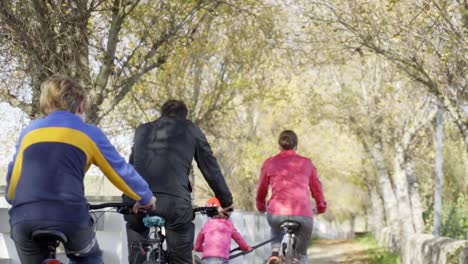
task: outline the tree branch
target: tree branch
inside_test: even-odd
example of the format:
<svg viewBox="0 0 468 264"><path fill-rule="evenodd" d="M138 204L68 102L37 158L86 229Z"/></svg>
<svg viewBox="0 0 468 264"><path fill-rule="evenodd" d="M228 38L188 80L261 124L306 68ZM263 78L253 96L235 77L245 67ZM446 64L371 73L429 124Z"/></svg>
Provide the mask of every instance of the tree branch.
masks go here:
<svg viewBox="0 0 468 264"><path fill-rule="evenodd" d="M114 0L112 11L112 17L111 24L108 35L106 49L100 70L98 74L95 86L98 90L103 91L107 84L112 71L112 67L118 42L118 36L125 18L126 14L124 11L120 0ZM106 93L100 97L106 96Z"/></svg>
<svg viewBox="0 0 468 264"><path fill-rule="evenodd" d="M21 100L16 96L8 92L7 88L0 88L0 101L6 102L11 106L13 107L17 107L26 113L30 113L32 109L32 105L25 102Z"/></svg>

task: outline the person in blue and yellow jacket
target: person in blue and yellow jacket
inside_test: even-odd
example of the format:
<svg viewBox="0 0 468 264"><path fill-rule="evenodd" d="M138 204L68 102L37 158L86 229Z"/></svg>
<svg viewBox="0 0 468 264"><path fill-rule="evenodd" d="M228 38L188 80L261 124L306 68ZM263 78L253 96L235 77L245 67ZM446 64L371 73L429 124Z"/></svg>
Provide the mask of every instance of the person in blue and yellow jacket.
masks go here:
<svg viewBox="0 0 468 264"><path fill-rule="evenodd" d="M13 159L8 168L7 177L6 199L13 206L9 209L11 232L21 263L40 263L47 258L49 250L31 240L31 233L37 230L56 230L65 234L69 240L64 244L67 255L73 263L102 263L102 254L96 241L93 223L89 213L89 206L84 194L84 176L89 167L93 164L98 166L111 182L123 192L137 201L134 207L134 211L144 208L150 208L156 201L148 185L130 164L123 159L101 130L95 126L85 123L82 118L85 106L85 90L72 80L62 77L53 77L41 85L40 108L45 117L34 121L21 132Z"/></svg>

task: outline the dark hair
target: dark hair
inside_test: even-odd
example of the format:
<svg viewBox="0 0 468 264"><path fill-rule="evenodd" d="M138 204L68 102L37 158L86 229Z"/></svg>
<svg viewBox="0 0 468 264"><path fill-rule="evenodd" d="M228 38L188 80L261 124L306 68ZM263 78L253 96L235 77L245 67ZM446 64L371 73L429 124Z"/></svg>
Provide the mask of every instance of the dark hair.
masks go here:
<svg viewBox="0 0 468 264"><path fill-rule="evenodd" d="M188 113L188 110L184 102L179 100L170 99L165 102L161 108L161 116L175 117L180 118L186 118Z"/></svg>
<svg viewBox="0 0 468 264"><path fill-rule="evenodd" d="M282 149L287 150L295 149L297 147L298 139L296 133L291 130L285 130L280 134L278 142Z"/></svg>

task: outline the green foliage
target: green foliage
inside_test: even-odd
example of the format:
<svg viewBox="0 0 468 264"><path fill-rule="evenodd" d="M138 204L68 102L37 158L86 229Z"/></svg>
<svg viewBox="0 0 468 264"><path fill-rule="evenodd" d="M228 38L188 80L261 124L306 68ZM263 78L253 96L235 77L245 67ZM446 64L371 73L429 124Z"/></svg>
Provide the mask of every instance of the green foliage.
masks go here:
<svg viewBox="0 0 468 264"><path fill-rule="evenodd" d="M453 238L460 239L468 239L468 214L466 198L465 194L460 193L458 199L453 203L451 203L451 206L444 210L445 215L444 220L441 231L441 235Z"/></svg>
<svg viewBox="0 0 468 264"><path fill-rule="evenodd" d="M455 201L443 199L443 213L442 221L441 236L451 237L457 239L468 239L468 209L466 201L466 194L462 193L458 193L458 196ZM433 215L434 213L432 205L423 213L424 220L426 224L426 233L433 233Z"/></svg>
<svg viewBox="0 0 468 264"><path fill-rule="evenodd" d="M377 256L371 258L368 263L371 264L400 264L401 262L400 258L397 254L385 252L385 253L377 255Z"/></svg>
<svg viewBox="0 0 468 264"><path fill-rule="evenodd" d="M468 184L467 178L468 174L466 173L468 162L466 158L467 153L464 154L464 147L463 142L453 124L446 123L444 131L445 135L444 146L443 173L443 195L442 199L443 205L443 214L441 235L454 238L467 239L468 233L467 224L468 206L466 201ZM418 171L421 171L423 176L420 181L421 185L421 196L426 209L423 214L425 225L425 229L427 233L433 233L433 219L434 215L433 206L434 176L434 169L433 165L434 155L434 148L431 143L428 149L421 154Z"/></svg>
<svg viewBox="0 0 468 264"><path fill-rule="evenodd" d="M159 71L142 79L137 86L131 98L127 98L133 105L133 109L137 108L146 115L151 121L159 116L158 110L164 101L170 98L180 99L185 101L189 109L189 118L209 133L219 135L217 122L236 111L237 106L254 100L261 95L268 95L270 89L266 85L267 75L271 70L270 63L266 61L271 59L271 50L274 46L271 42L271 38L276 38L277 30L272 17L272 8L260 2L238 1L234 4L223 3L219 5L217 11L204 14L204 24L200 24L191 35L190 45L182 45L174 49L171 60L167 61ZM128 123L134 123L134 116L128 116Z"/></svg>

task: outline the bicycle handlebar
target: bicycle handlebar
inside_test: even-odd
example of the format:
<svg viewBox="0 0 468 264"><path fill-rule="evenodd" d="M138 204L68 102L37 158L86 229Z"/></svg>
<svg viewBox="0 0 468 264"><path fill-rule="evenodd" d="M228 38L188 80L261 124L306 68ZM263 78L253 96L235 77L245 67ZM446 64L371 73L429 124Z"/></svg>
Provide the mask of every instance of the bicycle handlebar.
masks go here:
<svg viewBox="0 0 468 264"><path fill-rule="evenodd" d="M102 203L100 204L89 204L90 211L91 210L95 210L107 208L116 208L116 212L125 215L131 214L133 213L132 210L133 205L132 204L124 203Z"/></svg>
<svg viewBox="0 0 468 264"><path fill-rule="evenodd" d="M198 212L202 214L204 214L210 217L212 217L218 214L218 208L216 207L197 207L192 209L194 214Z"/></svg>
<svg viewBox="0 0 468 264"><path fill-rule="evenodd" d="M121 203L103 203L99 204L89 204L90 210L94 210L106 208L117 208L117 209L125 207L132 207L132 205L131 204Z"/></svg>
<svg viewBox="0 0 468 264"><path fill-rule="evenodd" d="M89 204L90 211L91 210L96 210L106 208L116 208L118 213L125 214L133 214L132 209L133 205L132 204L124 203L118 203L112 202L114 203ZM206 215L210 217L217 215L218 211L218 207L196 207L192 209L194 214L198 212L199 213Z"/></svg>

